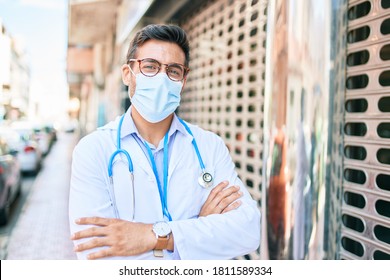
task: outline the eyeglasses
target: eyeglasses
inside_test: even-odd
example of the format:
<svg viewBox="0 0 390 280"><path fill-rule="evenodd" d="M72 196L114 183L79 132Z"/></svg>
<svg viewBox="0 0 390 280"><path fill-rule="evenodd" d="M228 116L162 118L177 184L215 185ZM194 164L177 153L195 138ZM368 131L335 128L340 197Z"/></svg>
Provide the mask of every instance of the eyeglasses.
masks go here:
<svg viewBox="0 0 390 280"><path fill-rule="evenodd" d="M181 64L176 63L164 64L154 59L150 58L147 58L143 59L129 59L128 63L129 62L138 62L139 64L139 69L142 74L148 77L152 77L156 75L160 72L162 65L165 65L166 69L166 73L169 78L173 81L182 81L185 77L190 69Z"/></svg>

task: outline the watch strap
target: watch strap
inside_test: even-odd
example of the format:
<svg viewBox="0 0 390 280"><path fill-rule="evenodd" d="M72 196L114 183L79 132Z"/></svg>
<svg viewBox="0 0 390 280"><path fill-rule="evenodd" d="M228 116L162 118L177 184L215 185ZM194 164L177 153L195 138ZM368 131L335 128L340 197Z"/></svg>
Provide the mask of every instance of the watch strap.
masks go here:
<svg viewBox="0 0 390 280"><path fill-rule="evenodd" d="M169 237L169 235L162 237L157 236L157 243L154 250L153 251L155 257L163 257L163 249L166 249L168 245Z"/></svg>
<svg viewBox="0 0 390 280"><path fill-rule="evenodd" d="M168 245L169 237L169 235L162 237L158 236L157 239L157 243L155 247L155 249L160 250L166 249Z"/></svg>

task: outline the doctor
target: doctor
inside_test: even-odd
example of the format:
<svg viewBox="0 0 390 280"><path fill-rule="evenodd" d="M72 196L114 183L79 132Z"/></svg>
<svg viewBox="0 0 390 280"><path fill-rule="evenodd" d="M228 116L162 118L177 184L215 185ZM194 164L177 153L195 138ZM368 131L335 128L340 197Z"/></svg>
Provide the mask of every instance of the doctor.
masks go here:
<svg viewBox="0 0 390 280"><path fill-rule="evenodd" d="M249 253L257 249L260 242L260 214L257 206L236 173L234 164L222 139L216 135L181 120L174 112L179 105L181 95L189 70L189 45L185 32L176 25L149 25L138 32L130 44L126 63L122 67L122 81L128 86L132 105L124 115L80 140L73 153L72 170L69 203L69 212L71 235L79 259L229 259Z"/></svg>

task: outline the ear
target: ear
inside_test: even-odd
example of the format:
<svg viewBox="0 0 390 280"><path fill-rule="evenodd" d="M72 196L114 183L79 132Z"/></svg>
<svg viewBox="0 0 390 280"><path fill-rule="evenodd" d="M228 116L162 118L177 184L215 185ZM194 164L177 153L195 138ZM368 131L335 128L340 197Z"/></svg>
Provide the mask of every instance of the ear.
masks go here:
<svg viewBox="0 0 390 280"><path fill-rule="evenodd" d="M131 78L132 73L130 71L130 66L127 64L123 64L121 68L122 80L122 81L125 85L129 86Z"/></svg>

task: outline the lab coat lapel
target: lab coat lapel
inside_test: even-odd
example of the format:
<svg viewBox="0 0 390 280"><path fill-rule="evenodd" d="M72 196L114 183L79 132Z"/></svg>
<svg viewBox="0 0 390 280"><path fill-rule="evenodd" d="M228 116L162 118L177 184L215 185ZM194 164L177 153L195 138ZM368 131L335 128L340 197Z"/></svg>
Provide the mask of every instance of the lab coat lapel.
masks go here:
<svg viewBox="0 0 390 280"><path fill-rule="evenodd" d="M124 139L122 140L122 144L123 148L127 150L129 152L133 162L134 168L134 169L138 168L142 168L149 176L154 176L154 174L151 165L150 165L148 160L141 148L136 141L133 136L129 135Z"/></svg>
<svg viewBox="0 0 390 280"><path fill-rule="evenodd" d="M189 150L187 149L192 149L193 147L191 142L193 138L191 135L187 134L177 133L175 140L172 147L171 158L169 159L168 178L168 183L174 171L177 167L179 163L183 161L185 156L189 154L185 152L183 152Z"/></svg>
<svg viewBox="0 0 390 280"><path fill-rule="evenodd" d="M134 168L134 172L137 172L136 169L139 168L143 169L149 176L155 176L148 160L142 150L139 146L137 142L131 134L134 132L131 128L135 125L132 122L130 115L131 115L131 106L126 112L126 117L124 118L121 130L121 142L122 148L126 150L130 155ZM114 133L112 136L116 144L117 131L115 130L119 127L120 117L117 117L115 121L110 123L105 126L106 129L113 129Z"/></svg>

